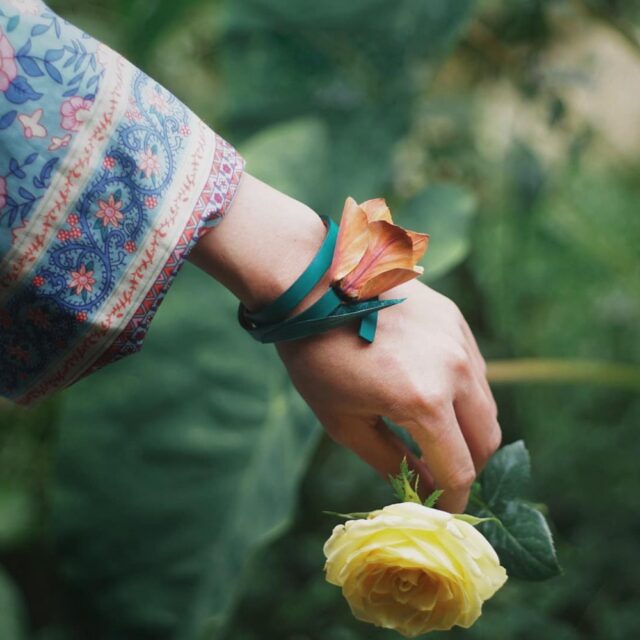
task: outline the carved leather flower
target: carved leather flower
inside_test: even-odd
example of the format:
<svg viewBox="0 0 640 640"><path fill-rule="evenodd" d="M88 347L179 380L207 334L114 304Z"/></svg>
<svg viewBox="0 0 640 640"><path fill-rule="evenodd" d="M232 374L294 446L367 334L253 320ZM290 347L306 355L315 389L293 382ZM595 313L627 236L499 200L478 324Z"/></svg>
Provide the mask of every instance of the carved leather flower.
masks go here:
<svg viewBox="0 0 640 640"><path fill-rule="evenodd" d="M345 203L340 224L331 270L331 283L343 297L354 300L364 300L372 298L387 290L422 274L424 269L416 264L427 250L428 234L413 232L394 224L388 206L383 198L372 199L359 204L350 196Z"/></svg>

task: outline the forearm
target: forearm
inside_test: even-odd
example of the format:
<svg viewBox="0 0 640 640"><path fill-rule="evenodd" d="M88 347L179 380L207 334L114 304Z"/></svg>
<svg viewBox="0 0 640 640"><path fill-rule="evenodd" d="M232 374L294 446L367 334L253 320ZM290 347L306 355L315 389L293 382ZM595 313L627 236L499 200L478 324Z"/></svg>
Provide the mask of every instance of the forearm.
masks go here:
<svg viewBox="0 0 640 640"><path fill-rule="evenodd" d="M237 296L251 310L261 307L275 299L292 284L313 258L325 236L326 230L319 216L307 206L267 185L246 172L242 178L232 205L219 225L201 238L190 254L190 260L220 282Z"/></svg>

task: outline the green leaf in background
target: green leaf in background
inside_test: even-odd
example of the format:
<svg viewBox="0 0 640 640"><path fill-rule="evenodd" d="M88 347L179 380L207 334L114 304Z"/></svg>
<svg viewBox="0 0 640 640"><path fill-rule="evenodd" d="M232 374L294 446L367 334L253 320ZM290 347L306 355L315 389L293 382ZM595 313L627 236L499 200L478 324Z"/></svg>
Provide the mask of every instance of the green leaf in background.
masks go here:
<svg viewBox="0 0 640 640"><path fill-rule="evenodd" d="M398 223L420 232L430 233L429 248L422 262L425 269L424 277L428 280L433 280L445 274L464 260L469 253L471 245L470 235L472 222L476 208L475 198L469 190L457 185L444 183L430 186L399 208L396 216Z"/></svg>
<svg viewBox="0 0 640 640"><path fill-rule="evenodd" d="M558 575L560 571L551 532L545 519L540 511L522 499L530 479L530 464L529 455L522 440L501 448L492 458L474 486L469 503L469 510L473 516L498 519L479 524L479 528L496 550L510 577L521 578L527 580L543 580Z"/></svg>
<svg viewBox="0 0 640 640"><path fill-rule="evenodd" d="M0 567L0 638L3 640L26 640L27 636L24 621L24 610L18 593L11 579L4 570Z"/></svg>
<svg viewBox="0 0 640 640"><path fill-rule="evenodd" d="M328 139L326 126L318 118L303 118L268 127L250 138L240 149L247 163L247 171L271 186L297 199L312 205L322 200L327 188Z"/></svg>
<svg viewBox="0 0 640 640"><path fill-rule="evenodd" d="M330 188L325 190L326 205L332 214L339 217L342 211L346 197L351 196L359 202L372 198L388 196L393 178L392 164L394 147L403 134L406 123L407 114L402 107L388 108L378 106L359 109L355 113L341 115L331 119L330 175Z"/></svg>
<svg viewBox="0 0 640 640"><path fill-rule="evenodd" d="M54 513L63 574L78 595L79 608L92 620L88 631L93 639L196 639L206 627L208 640L220 630L237 593L245 566L255 548L287 526L295 500L297 485L319 433L309 411L293 389L273 349L258 344L237 326L235 298L202 273L187 265L157 315L142 353L109 367L67 392L58 452Z"/></svg>
<svg viewBox="0 0 640 640"><path fill-rule="evenodd" d="M498 450L482 473L482 491L485 501L490 505L502 504L508 501L521 498L526 495L529 489L531 474L530 456L523 441L517 441Z"/></svg>
<svg viewBox="0 0 640 640"><path fill-rule="evenodd" d="M323 177L307 195L301 187L295 191L307 196L305 202L325 213L338 216L348 194L359 201L391 194L393 187L393 164L395 148L409 132L412 115L419 94L424 91L443 56L456 41L472 13L474 3L468 0L452 3L445 0L402 0L392 3L359 0L349 3L335 0L319 3L308 0L253 0L245 3L225 3L227 29L216 52L225 89L221 96L216 119L237 133L250 135L274 123L304 117L317 118L327 126L329 142L325 157L310 156L311 173L315 176L315 164L324 166ZM274 164L283 153L278 151L273 157ZM446 265L439 269L440 276Z"/></svg>
<svg viewBox="0 0 640 640"><path fill-rule="evenodd" d="M37 511L33 496L27 487L0 484L0 550L27 540L33 532L37 518Z"/></svg>

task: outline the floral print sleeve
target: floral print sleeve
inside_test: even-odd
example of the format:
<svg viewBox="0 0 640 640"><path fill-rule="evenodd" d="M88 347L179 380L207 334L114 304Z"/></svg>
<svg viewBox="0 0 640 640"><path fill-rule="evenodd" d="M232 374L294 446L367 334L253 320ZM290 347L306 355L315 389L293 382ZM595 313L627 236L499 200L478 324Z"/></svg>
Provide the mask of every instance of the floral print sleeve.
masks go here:
<svg viewBox="0 0 640 640"><path fill-rule="evenodd" d="M115 52L60 18L38 0L0 0L0 395L22 404L31 404L108 363L139 350L154 313L193 244L206 231L218 223L229 206L243 171L243 160L233 148L210 129L170 93Z"/></svg>

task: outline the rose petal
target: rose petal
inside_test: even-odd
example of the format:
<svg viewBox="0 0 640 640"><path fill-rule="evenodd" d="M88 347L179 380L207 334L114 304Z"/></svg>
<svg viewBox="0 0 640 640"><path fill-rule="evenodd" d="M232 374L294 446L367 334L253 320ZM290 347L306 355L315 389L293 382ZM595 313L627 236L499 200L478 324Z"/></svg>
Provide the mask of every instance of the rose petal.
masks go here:
<svg viewBox="0 0 640 640"><path fill-rule="evenodd" d="M345 203L340 224L330 272L332 282L341 279L354 269L366 251L369 236L366 213L362 210L353 198L348 197Z"/></svg>

